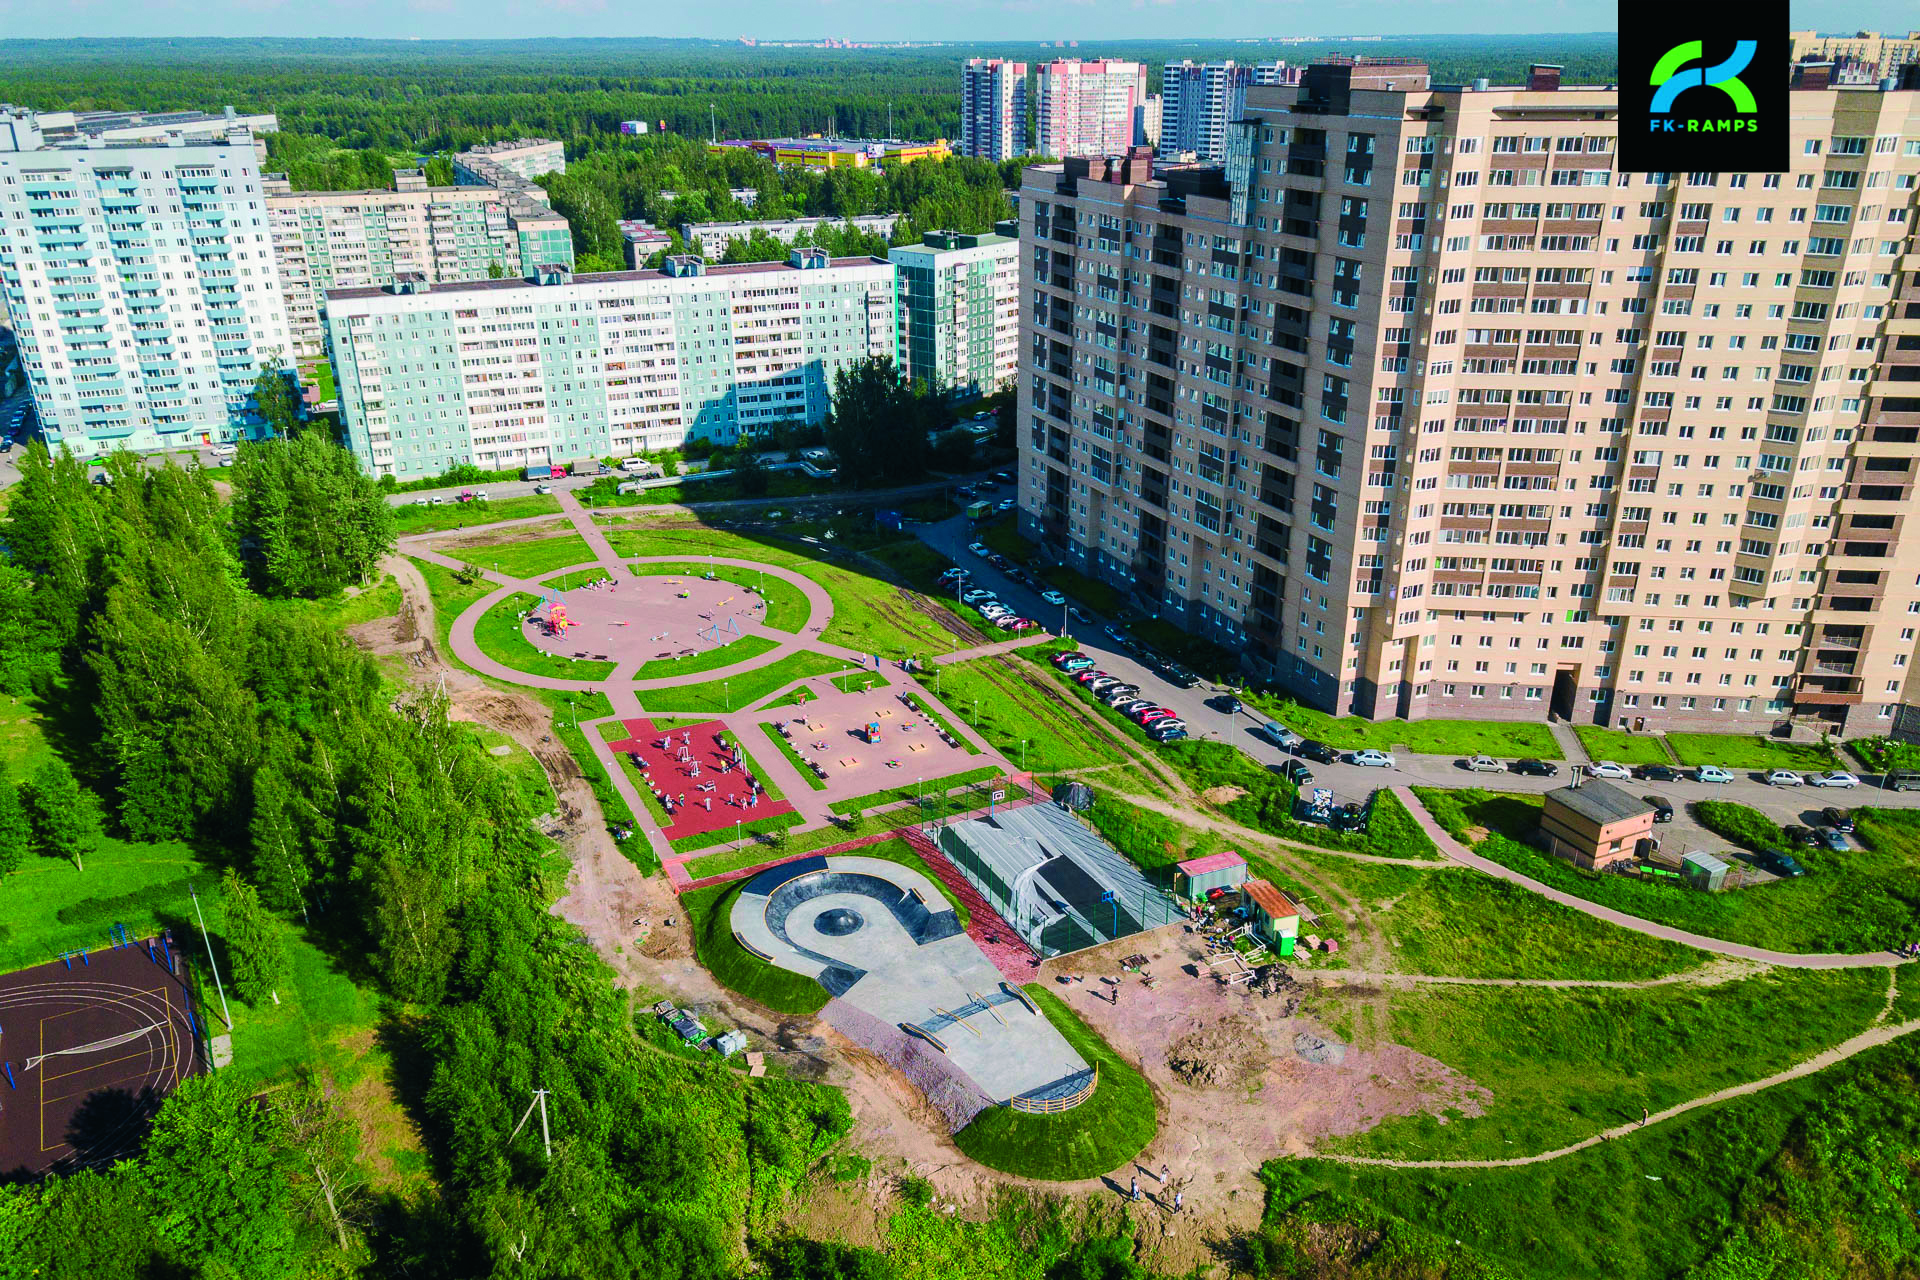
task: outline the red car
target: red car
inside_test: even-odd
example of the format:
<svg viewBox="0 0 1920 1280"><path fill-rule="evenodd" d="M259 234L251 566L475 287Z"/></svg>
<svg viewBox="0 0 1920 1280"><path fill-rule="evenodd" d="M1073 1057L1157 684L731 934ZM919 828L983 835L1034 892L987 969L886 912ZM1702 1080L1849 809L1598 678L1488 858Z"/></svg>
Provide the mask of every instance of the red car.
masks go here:
<svg viewBox="0 0 1920 1280"><path fill-rule="evenodd" d="M1057 668L1070 661L1085 657L1083 653L1077 651L1065 653L1055 654L1050 660Z"/></svg>
<svg viewBox="0 0 1920 1280"><path fill-rule="evenodd" d="M1084 685L1098 679L1109 678L1108 673L1101 670L1096 669L1077 673L1072 677L1076 682Z"/></svg>
<svg viewBox="0 0 1920 1280"><path fill-rule="evenodd" d="M1161 720L1177 718L1176 713L1166 708L1162 707L1141 714L1135 719L1143 726L1149 726Z"/></svg>

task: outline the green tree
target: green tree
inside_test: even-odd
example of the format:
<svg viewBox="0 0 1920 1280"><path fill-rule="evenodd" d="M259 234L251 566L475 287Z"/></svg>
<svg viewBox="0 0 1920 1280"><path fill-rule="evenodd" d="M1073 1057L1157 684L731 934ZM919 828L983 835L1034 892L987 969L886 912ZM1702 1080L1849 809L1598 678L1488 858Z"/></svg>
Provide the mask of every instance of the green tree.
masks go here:
<svg viewBox="0 0 1920 1280"><path fill-rule="evenodd" d="M33 831L17 785L13 783L4 766L0 766L0 876L12 871L19 867L33 841Z"/></svg>
<svg viewBox="0 0 1920 1280"><path fill-rule="evenodd" d="M290 964L281 924L266 910L254 888L229 867L221 881L226 913L226 937L236 992L249 1003L258 1004L264 995L279 1004L277 988L289 978Z"/></svg>
<svg viewBox="0 0 1920 1280"><path fill-rule="evenodd" d="M100 834L99 819L92 798L81 788L69 767L59 757L50 757L35 769L25 785L23 797L36 847L45 855L72 860L77 868L83 869L83 857L97 846Z"/></svg>
<svg viewBox="0 0 1920 1280"><path fill-rule="evenodd" d="M923 387L903 382L891 357L871 357L836 370L831 411L824 428L827 442L838 458L842 478L854 488L914 481L925 477L929 452L928 433L944 417L934 397Z"/></svg>
<svg viewBox="0 0 1920 1280"><path fill-rule="evenodd" d="M295 397L295 384L286 371L262 361L254 384L253 397L255 408L261 420L276 436L290 437L298 433L302 426Z"/></svg>
<svg viewBox="0 0 1920 1280"><path fill-rule="evenodd" d="M267 594L313 598L330 595L351 583L366 581L379 559L393 550L395 535L393 511L375 480L363 473L351 452L314 431L286 440L266 441L243 448L233 475L232 525L256 584Z"/></svg>
<svg viewBox="0 0 1920 1280"><path fill-rule="evenodd" d="M143 1164L159 1235L198 1275L269 1280L297 1275L302 1271L294 1179L302 1173L285 1109L259 1101L228 1072L184 1080L161 1109L149 1138Z"/></svg>

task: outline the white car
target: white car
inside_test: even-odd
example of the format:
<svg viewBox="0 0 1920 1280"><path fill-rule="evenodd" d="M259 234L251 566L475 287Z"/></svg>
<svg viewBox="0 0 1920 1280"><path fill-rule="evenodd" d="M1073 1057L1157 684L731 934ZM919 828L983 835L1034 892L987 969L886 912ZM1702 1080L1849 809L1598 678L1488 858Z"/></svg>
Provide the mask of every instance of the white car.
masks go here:
<svg viewBox="0 0 1920 1280"><path fill-rule="evenodd" d="M1465 761L1465 766L1469 771L1506 773L1506 765L1499 760L1487 755L1481 754L1472 756Z"/></svg>
<svg viewBox="0 0 1920 1280"><path fill-rule="evenodd" d="M210 452L215 458L232 456L238 453L238 446L232 443L220 443L211 446Z"/></svg>
<svg viewBox="0 0 1920 1280"><path fill-rule="evenodd" d="M1043 593L1041 597L1047 603L1058 606L1066 604L1065 598L1063 594L1057 591L1050 590Z"/></svg>
<svg viewBox="0 0 1920 1280"><path fill-rule="evenodd" d="M1789 770L1777 769L1769 772L1765 780L1768 786L1779 786L1798 787L1804 785L1805 780L1799 773Z"/></svg>
<svg viewBox="0 0 1920 1280"><path fill-rule="evenodd" d="M1811 776L1808 780L1812 786L1850 789L1861 785L1857 776L1845 771L1833 771Z"/></svg>
<svg viewBox="0 0 1920 1280"><path fill-rule="evenodd" d="M1630 780L1632 776L1630 769L1623 765L1612 761L1593 762L1587 766L1587 774L1592 777L1614 780Z"/></svg>
<svg viewBox="0 0 1920 1280"><path fill-rule="evenodd" d="M1719 766L1705 765L1698 767L1696 771L1696 780L1703 783L1713 783L1722 784L1732 782L1734 776L1731 772Z"/></svg>
<svg viewBox="0 0 1920 1280"><path fill-rule="evenodd" d="M553 493L553 487L548 484L540 484L535 486L534 493L537 495L548 495Z"/></svg>
<svg viewBox="0 0 1920 1280"><path fill-rule="evenodd" d="M969 545L968 549L971 553L984 558L990 554L990 549L983 544L977 542Z"/></svg>
<svg viewBox="0 0 1920 1280"><path fill-rule="evenodd" d="M1395 758L1389 753L1376 749L1365 749L1351 753L1350 763L1359 766L1392 768L1396 767Z"/></svg>
<svg viewBox="0 0 1920 1280"><path fill-rule="evenodd" d="M1285 750L1290 750L1303 740L1299 734L1277 721L1269 721L1259 727L1258 731L1277 746Z"/></svg>

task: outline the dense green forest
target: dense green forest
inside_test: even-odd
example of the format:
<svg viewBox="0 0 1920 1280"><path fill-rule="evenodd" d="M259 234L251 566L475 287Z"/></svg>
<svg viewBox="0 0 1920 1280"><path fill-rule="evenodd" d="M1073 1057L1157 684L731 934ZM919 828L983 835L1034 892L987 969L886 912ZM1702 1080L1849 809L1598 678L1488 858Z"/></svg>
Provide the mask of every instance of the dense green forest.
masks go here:
<svg viewBox="0 0 1920 1280"><path fill-rule="evenodd" d="M854 50L758 49L720 41L619 39L526 41L214 40L0 41L0 100L47 109L217 109L223 105L278 112L282 129L331 137L348 146L432 153L527 132L562 138L572 146L617 135L620 120L665 121L668 131L705 138L713 121L724 136L761 136L833 128L845 136L879 136L889 131L902 138L958 137L960 61L967 57L1121 57L1145 61L1156 84L1161 63L1179 58L1306 61L1329 52L1425 56L1439 81L1458 82L1481 76L1516 81L1531 60L1562 63L1570 83L1611 81L1616 75L1617 36L1600 33L1575 35L1410 37L1357 44L1342 42L1273 43L1083 40L1077 49L1047 50L1030 43Z"/></svg>

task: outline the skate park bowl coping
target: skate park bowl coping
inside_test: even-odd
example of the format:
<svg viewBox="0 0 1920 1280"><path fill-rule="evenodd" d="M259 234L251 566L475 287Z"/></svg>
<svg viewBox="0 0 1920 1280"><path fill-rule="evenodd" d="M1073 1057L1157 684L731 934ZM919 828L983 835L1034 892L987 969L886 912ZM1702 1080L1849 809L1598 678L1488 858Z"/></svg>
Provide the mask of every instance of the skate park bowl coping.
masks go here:
<svg viewBox="0 0 1920 1280"><path fill-rule="evenodd" d="M1090 1096L1091 1069L1029 999L1008 984L965 931L936 884L917 870L883 859L837 856L800 859L769 868L744 885L732 909L730 924L741 945L770 963L813 978L836 998L935 1047L993 1102L1036 1110Z"/></svg>

